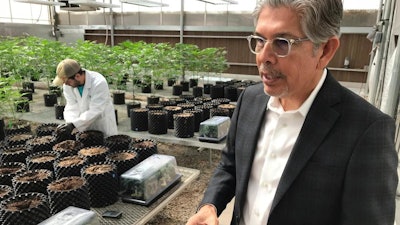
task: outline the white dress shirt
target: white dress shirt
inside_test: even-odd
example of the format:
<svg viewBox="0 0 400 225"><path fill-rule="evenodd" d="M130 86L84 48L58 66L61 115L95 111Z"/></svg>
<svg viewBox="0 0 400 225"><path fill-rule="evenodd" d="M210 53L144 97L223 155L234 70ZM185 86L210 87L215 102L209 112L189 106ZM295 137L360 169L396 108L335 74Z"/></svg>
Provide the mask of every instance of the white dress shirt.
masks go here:
<svg viewBox="0 0 400 225"><path fill-rule="evenodd" d="M261 128L258 143L248 185L247 196L243 210L242 225L266 225L268 220L273 200L281 177L303 124L306 116L312 104L326 77L327 71L325 69L319 82L305 102L296 110L288 111L284 111L280 103L278 98L274 97L269 98L268 107L265 114L266 118L264 123Z"/></svg>

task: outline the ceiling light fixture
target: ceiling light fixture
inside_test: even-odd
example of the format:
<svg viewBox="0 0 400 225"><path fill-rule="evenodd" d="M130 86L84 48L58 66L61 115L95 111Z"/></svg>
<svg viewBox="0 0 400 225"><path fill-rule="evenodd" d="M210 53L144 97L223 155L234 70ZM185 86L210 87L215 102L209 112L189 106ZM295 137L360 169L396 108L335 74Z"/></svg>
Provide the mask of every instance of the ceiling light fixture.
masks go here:
<svg viewBox="0 0 400 225"><path fill-rule="evenodd" d="M65 6L66 4L62 2L58 2L43 0L14 0L15 2L24 3L37 4L41 5L56 6Z"/></svg>
<svg viewBox="0 0 400 225"><path fill-rule="evenodd" d="M119 5L106 3L98 2L94 0L69 0L68 2L69 4L73 4L87 6L92 7L109 8L115 8L120 7Z"/></svg>
<svg viewBox="0 0 400 225"><path fill-rule="evenodd" d="M133 4L136 5L148 7L166 7L170 5L158 2L147 0L120 0L121 3Z"/></svg>

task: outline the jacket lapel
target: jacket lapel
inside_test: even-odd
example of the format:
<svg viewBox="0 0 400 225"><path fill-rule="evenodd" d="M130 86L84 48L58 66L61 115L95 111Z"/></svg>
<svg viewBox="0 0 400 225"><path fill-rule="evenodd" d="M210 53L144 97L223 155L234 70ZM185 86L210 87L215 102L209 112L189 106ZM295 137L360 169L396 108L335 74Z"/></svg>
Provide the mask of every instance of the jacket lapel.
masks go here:
<svg viewBox="0 0 400 225"><path fill-rule="evenodd" d="M263 123L265 116L269 97L263 91L263 85L260 86L261 91L257 91L261 94L256 95L251 101L245 103L249 105L242 105L243 110L246 110L246 121L242 121L246 128L246 139L240 139L240 142L237 142L239 145L235 148L240 149L249 149L249 151L237 151L237 154L242 154L237 156L238 159L241 159L241 163L237 164L237 170L238 176L240 180L236 183L238 184L237 190L244 190L240 193L247 193L247 186L251 171L258 140L259 132ZM236 195L237 206L243 206L246 195Z"/></svg>
<svg viewBox="0 0 400 225"><path fill-rule="evenodd" d="M341 88L339 83L328 73L328 75L325 82L314 101L306 118L297 140L294 146L290 157L285 168L272 204L271 213L285 193L309 160L314 152L332 127L339 116L338 112L332 109L332 105L337 104L340 100L340 96Z"/></svg>

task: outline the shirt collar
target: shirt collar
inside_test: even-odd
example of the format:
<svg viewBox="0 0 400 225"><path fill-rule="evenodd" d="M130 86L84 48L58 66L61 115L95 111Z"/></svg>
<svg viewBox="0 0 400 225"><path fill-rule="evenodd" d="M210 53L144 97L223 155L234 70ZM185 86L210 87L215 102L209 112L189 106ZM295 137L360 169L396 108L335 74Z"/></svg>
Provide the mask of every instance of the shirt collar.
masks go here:
<svg viewBox="0 0 400 225"><path fill-rule="evenodd" d="M280 98L271 96L269 99L268 104L268 110L274 111L275 112L279 114L286 113L299 113L304 117L306 116L317 94L321 88L326 78L327 74L327 70L325 68L321 77L317 85L314 89L309 96L298 109L285 112L282 107L280 103L279 99Z"/></svg>

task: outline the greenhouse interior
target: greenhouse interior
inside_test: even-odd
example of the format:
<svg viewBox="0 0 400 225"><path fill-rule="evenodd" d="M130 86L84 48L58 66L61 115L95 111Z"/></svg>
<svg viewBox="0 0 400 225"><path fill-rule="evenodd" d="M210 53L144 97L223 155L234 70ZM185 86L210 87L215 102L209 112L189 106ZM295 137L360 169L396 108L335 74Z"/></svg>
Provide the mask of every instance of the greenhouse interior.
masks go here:
<svg viewBox="0 0 400 225"><path fill-rule="evenodd" d="M315 217L331 224L376 224L400 224L400 188L398 184L398 156L400 147L400 0L341 0L343 8L339 34L328 41L311 42L315 36L304 31L304 14L297 15L294 26L307 35L303 38L281 28L290 20L262 27L260 20L279 21L280 15L271 16L265 12L298 13L292 8L287 12L278 4L291 1L274 1L256 13L255 7L265 0L2 0L0 7L0 225L29 224L150 224L207 224L193 219L209 204L217 213L220 225L237 224L287 224L291 217L281 217L299 205L315 204L310 211L300 209L297 224L319 224L306 219L321 213L313 210L329 206L333 212ZM301 65L289 60L301 60L299 49L314 43L314 54L321 48L325 52L332 40L340 41L314 85L306 81L313 60L307 66L305 55ZM293 112L299 114L308 101L309 105L299 126L295 116L283 117ZM271 187L267 174L278 173L272 196L265 194ZM285 105L296 95L307 94L295 108ZM258 200L253 203L248 199L271 197L266 205L257 210ZM240 179L247 179L249 189L257 191L252 194L237 195L247 188ZM272 94L280 82L288 82L282 93ZM303 199L331 195L326 202ZM345 89L327 89L330 80ZM298 173L289 184L285 183L288 173ZM346 103L328 106L336 97ZM299 189L305 187L320 194L310 194ZM214 205L219 193L224 205ZM293 166L302 156L305 164ZM309 155L299 156L307 148L311 149ZM216 185L218 179L233 183ZM297 76L296 84L290 83L291 76ZM254 91L262 90L263 101ZM311 179L306 176L320 176L326 179ZM311 168L332 171L311 172ZM356 213L371 215L362 219ZM278 153L270 152L277 148L283 148ZM267 37L266 32L279 30ZM322 94L334 90L341 93ZM203 199L204 194L216 195ZM308 32L323 33L315 29Z"/></svg>

